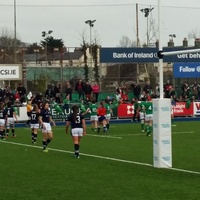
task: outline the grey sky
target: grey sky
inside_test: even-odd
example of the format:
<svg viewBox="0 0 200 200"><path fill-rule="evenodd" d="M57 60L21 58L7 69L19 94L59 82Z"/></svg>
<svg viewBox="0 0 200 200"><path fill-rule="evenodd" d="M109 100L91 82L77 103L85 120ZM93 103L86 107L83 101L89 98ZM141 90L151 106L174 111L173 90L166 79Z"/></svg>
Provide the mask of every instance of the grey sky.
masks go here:
<svg viewBox="0 0 200 200"><path fill-rule="evenodd" d="M85 30L88 43L89 41L89 26L84 23L85 20L92 19L96 19L95 25L93 29L93 36L97 35L101 45L105 47L114 47L118 45L122 35L127 35L131 40L136 40L136 3L138 3L140 9L151 6L155 8L150 16L158 22L157 17L157 0L76 0L16 0L17 6L17 35L22 41L31 43L34 42L38 42L42 39L41 34L42 31L54 30L52 36L56 38L63 39L67 47L71 47L80 46L81 40L81 35ZM192 31L199 32L200 34L200 0L162 0L163 8L163 29L164 43L166 44L169 39L169 34L176 34L175 44L180 45L184 37L188 37L188 33ZM0 30L7 28L9 30L13 31L14 27L13 4L14 0L0 0ZM139 35L142 43L146 41L146 19L143 13L139 11Z"/></svg>

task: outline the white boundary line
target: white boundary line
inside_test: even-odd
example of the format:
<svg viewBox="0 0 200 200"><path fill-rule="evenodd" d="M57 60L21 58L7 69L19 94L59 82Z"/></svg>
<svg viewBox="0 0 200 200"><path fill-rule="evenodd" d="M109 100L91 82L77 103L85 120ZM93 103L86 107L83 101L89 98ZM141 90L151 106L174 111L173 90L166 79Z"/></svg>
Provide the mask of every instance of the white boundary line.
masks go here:
<svg viewBox="0 0 200 200"><path fill-rule="evenodd" d="M97 158L102 159L109 160L113 161L126 163L138 165L152 167L154 166L152 164L144 163L133 161L126 160L114 158L101 156L89 154L83 153L81 153L81 155L89 157ZM200 172L195 171L187 170L176 168L165 168L163 169L176 171L180 172L184 172L187 173L200 175ZM11 144L21 146L29 147L33 148L42 149L42 147L36 146L20 143L11 142L5 141L1 141L1 143ZM58 152L73 154L74 152L63 150L51 148L47 148L50 150Z"/></svg>
<svg viewBox="0 0 200 200"><path fill-rule="evenodd" d="M107 138L116 139L122 139L122 137L115 136L105 135L89 134L86 134L86 136L99 137ZM105 134L106 134L106 133L105 132Z"/></svg>
<svg viewBox="0 0 200 200"><path fill-rule="evenodd" d="M122 134L118 135L119 137L128 136L146 136L146 133L144 132L140 132L142 133L133 134L135 133L130 134L126 134L120 135ZM179 134L184 133L195 133L195 131L186 131L184 132L172 132L172 134L178 134L181 133ZM117 135L112 135L115 136Z"/></svg>

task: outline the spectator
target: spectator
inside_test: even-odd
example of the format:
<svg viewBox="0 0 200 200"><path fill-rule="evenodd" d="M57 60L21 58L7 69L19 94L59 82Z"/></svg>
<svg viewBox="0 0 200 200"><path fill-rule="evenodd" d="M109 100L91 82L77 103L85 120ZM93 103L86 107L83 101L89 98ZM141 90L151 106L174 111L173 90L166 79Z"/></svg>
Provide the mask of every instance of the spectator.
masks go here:
<svg viewBox="0 0 200 200"><path fill-rule="evenodd" d="M52 86L48 86L47 90L45 92L45 96L47 99L51 99L55 97L55 94L53 88L52 90Z"/></svg>
<svg viewBox="0 0 200 200"><path fill-rule="evenodd" d="M158 94L157 96L156 91L152 91L151 98L154 99L158 98Z"/></svg>
<svg viewBox="0 0 200 200"><path fill-rule="evenodd" d="M119 102L121 98L121 94L117 91L116 92L115 97L117 101L118 102Z"/></svg>
<svg viewBox="0 0 200 200"><path fill-rule="evenodd" d="M191 90L186 82L184 86L183 87L183 90L184 88L182 95L184 99L185 102L185 99L190 98L191 94Z"/></svg>
<svg viewBox="0 0 200 200"><path fill-rule="evenodd" d="M150 81L147 81L146 84L143 89L146 95L149 94L151 94L152 90L152 86L150 85Z"/></svg>
<svg viewBox="0 0 200 200"><path fill-rule="evenodd" d="M57 103L61 103L60 94L61 85L59 84L58 84L54 87L55 101Z"/></svg>
<svg viewBox="0 0 200 200"><path fill-rule="evenodd" d="M70 94L66 95L66 97L63 101L63 109L67 111L68 113L70 101L70 95L68 95Z"/></svg>
<svg viewBox="0 0 200 200"><path fill-rule="evenodd" d="M200 86L195 80L194 84L192 84L190 88L191 88L191 91L195 99L198 99L199 94L198 96L200 90Z"/></svg>
<svg viewBox="0 0 200 200"><path fill-rule="evenodd" d="M91 102L91 95L92 91L93 91L91 86L89 82L87 81L85 86L84 89L85 94L86 98L87 101L90 102Z"/></svg>
<svg viewBox="0 0 200 200"><path fill-rule="evenodd" d="M92 90L93 96L94 97L96 102L98 102L98 95L99 97L100 88L97 82L94 82L92 86Z"/></svg>
<svg viewBox="0 0 200 200"><path fill-rule="evenodd" d="M71 85L69 81L67 81L66 86L66 92L65 90L66 96L70 96L69 97L70 102L72 99L72 90L73 92Z"/></svg>
<svg viewBox="0 0 200 200"><path fill-rule="evenodd" d="M172 98L173 96L173 99L176 95L176 92L173 86L171 85L169 88L168 96L170 96L166 98Z"/></svg>
<svg viewBox="0 0 200 200"><path fill-rule="evenodd" d="M4 90L0 88L0 102L3 102L4 100Z"/></svg>
<svg viewBox="0 0 200 200"><path fill-rule="evenodd" d="M17 86L17 90L19 93L20 97L24 96L26 94L26 90L24 86L23 86L21 82L18 88Z"/></svg>
<svg viewBox="0 0 200 200"><path fill-rule="evenodd" d="M79 95L79 99L81 99L81 95L84 100L84 83L80 80L76 83L75 87L75 91L77 91Z"/></svg>
<svg viewBox="0 0 200 200"><path fill-rule="evenodd" d="M124 91L122 91L121 97L123 101L128 101L128 94Z"/></svg>
<svg viewBox="0 0 200 200"><path fill-rule="evenodd" d="M171 88L171 84L169 80L167 80L167 81L164 85L165 98L170 98L169 92Z"/></svg>
<svg viewBox="0 0 200 200"><path fill-rule="evenodd" d="M16 93L14 95L15 100L19 99L18 100L20 99L20 95L18 91L16 91Z"/></svg>
<svg viewBox="0 0 200 200"><path fill-rule="evenodd" d="M131 84L131 86L133 90L133 92L134 98L139 100L141 91L141 89L140 85L139 85L134 82L134 83Z"/></svg>

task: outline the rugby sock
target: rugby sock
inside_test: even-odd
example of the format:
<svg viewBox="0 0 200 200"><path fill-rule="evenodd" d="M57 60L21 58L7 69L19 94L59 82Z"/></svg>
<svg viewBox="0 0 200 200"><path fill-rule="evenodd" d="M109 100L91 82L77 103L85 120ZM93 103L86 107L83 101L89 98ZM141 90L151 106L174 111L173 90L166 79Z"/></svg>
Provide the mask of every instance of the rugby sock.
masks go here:
<svg viewBox="0 0 200 200"><path fill-rule="evenodd" d="M79 144L74 144L75 154L76 157L79 157Z"/></svg>
<svg viewBox="0 0 200 200"><path fill-rule="evenodd" d="M3 139L3 131L1 129L0 134L0 138Z"/></svg>
<svg viewBox="0 0 200 200"><path fill-rule="evenodd" d="M48 145L51 141L52 140L48 138L46 142L47 144Z"/></svg>
<svg viewBox="0 0 200 200"><path fill-rule="evenodd" d="M9 133L9 129L6 129L6 134L8 137Z"/></svg>
<svg viewBox="0 0 200 200"><path fill-rule="evenodd" d="M47 142L45 141L42 142L43 146L43 150L45 150L47 146Z"/></svg>
<svg viewBox="0 0 200 200"><path fill-rule="evenodd" d="M15 129L12 129L12 134L14 138L15 135Z"/></svg>
<svg viewBox="0 0 200 200"><path fill-rule="evenodd" d="M110 124L105 125L107 126L107 130L109 130Z"/></svg>
<svg viewBox="0 0 200 200"><path fill-rule="evenodd" d="M106 125L103 125L103 128L104 132L108 130L107 129Z"/></svg>
<svg viewBox="0 0 200 200"><path fill-rule="evenodd" d="M5 137L5 128L3 131L3 137Z"/></svg>
<svg viewBox="0 0 200 200"><path fill-rule="evenodd" d="M32 141L34 141L34 133L32 131L31 134Z"/></svg>
<svg viewBox="0 0 200 200"><path fill-rule="evenodd" d="M142 122L141 127L142 131L143 131L145 126L144 125Z"/></svg>
<svg viewBox="0 0 200 200"><path fill-rule="evenodd" d="M37 138L37 134L34 134L33 141L36 142Z"/></svg>
<svg viewBox="0 0 200 200"><path fill-rule="evenodd" d="M149 126L149 133L152 133L152 126Z"/></svg>

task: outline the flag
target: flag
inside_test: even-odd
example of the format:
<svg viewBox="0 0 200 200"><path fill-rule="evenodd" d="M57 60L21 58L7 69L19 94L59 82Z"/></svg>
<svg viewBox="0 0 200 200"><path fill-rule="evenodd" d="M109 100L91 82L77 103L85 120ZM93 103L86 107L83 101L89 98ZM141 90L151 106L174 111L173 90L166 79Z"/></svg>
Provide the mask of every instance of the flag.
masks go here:
<svg viewBox="0 0 200 200"><path fill-rule="evenodd" d="M59 114L63 114L63 111L61 107L54 101L52 103L52 108L56 110L55 111L59 113Z"/></svg>
<svg viewBox="0 0 200 200"><path fill-rule="evenodd" d="M31 91L30 91L27 96L27 99L30 100L32 96L33 96Z"/></svg>

